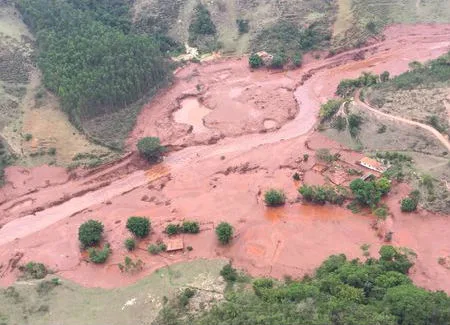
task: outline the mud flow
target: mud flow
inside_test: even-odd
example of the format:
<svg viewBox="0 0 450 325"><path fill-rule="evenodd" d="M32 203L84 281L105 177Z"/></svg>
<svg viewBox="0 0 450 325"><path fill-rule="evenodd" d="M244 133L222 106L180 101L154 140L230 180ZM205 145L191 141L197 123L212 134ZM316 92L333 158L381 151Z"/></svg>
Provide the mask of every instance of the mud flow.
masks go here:
<svg viewBox="0 0 450 325"><path fill-rule="evenodd" d="M349 257L361 257L360 245L371 244L370 254L375 254L384 241L384 233L394 231L393 244L410 247L419 255L411 276L417 284L426 288L450 291L450 271L437 263L438 257L450 255L450 230L448 218L423 211L410 215L400 213L398 201L409 189L407 185L397 186L385 201L393 214L374 231L374 219L369 213L355 214L343 207L305 205L297 201L297 184L292 179L293 172L298 172L310 183L321 184L329 181L315 159L315 149L326 148L339 153L351 165L362 156L314 131L320 105L333 96L340 79L357 77L363 71L381 72L387 70L394 75L407 70L409 61L424 61L435 58L450 50L450 25L420 25L415 26L394 26L387 29L385 41L320 60L306 57L302 68L294 71L276 72L263 70L251 72L246 59L221 59L200 64L190 64L176 73L173 85L160 93L143 109L128 142L129 153L117 162L89 171L77 170L70 173L60 168L46 166L30 170L16 167L7 168L6 174L8 183L0 191L0 285L10 285L20 274L11 260L20 259L20 263L32 260L43 262L59 275L86 286L111 288L130 284L163 266L194 259L224 257L254 275L282 277L287 274L297 277L310 273L330 254L345 252ZM111 244L112 253L106 265L99 266L87 262L80 251L77 232L80 224L91 218L101 220L105 226L105 240ZM149 217L152 222L152 232L131 255L145 262L144 270L137 274L124 276L117 266L129 254L123 246L124 239L130 236L125 227L127 217L136 215ZM193 251L149 255L146 250L148 244L169 239L163 231L168 223L195 219L201 223L201 234L182 236L184 247L192 246ZM143 136L159 136L163 143L179 150L170 152L159 165L148 167L134 152L136 141ZM269 188L281 188L286 192L288 204L283 208L269 209L263 203L263 192ZM235 227L235 237L230 247L219 246L213 229L220 221L227 221ZM301 159L305 153L310 156L308 162Z"/></svg>

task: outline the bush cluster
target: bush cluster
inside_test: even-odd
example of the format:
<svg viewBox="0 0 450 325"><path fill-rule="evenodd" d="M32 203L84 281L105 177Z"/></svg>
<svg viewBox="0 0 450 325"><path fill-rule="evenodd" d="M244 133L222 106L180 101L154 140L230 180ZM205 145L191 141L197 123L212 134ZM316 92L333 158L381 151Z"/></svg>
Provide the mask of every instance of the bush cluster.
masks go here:
<svg viewBox="0 0 450 325"><path fill-rule="evenodd" d="M150 254L155 255L160 254L158 253L165 252L167 248L167 246L163 243L158 243L156 244L150 244L147 249Z"/></svg>
<svg viewBox="0 0 450 325"><path fill-rule="evenodd" d="M40 263L31 261L26 264L22 266L19 267L19 270L23 273L22 276L25 279L41 279L45 278L46 275L50 273L49 269L42 263Z"/></svg>
<svg viewBox="0 0 450 325"><path fill-rule="evenodd" d="M331 99L326 102L326 103L321 105L319 113L319 117L320 117L322 122L329 119L335 115L338 111L341 106L344 102L344 100L340 99Z"/></svg>
<svg viewBox="0 0 450 325"><path fill-rule="evenodd" d="M149 233L151 229L151 224L149 219L144 217L133 216L133 217L128 218L126 226L126 228L138 238L142 238L146 237Z"/></svg>
<svg viewBox="0 0 450 325"><path fill-rule="evenodd" d="M174 235L180 233L188 233L195 234L200 232L200 227L198 222L192 221L184 221L181 225L179 224L168 224L166 227L165 231L169 236Z"/></svg>
<svg viewBox="0 0 450 325"><path fill-rule="evenodd" d="M370 207L375 208L380 201L382 196L386 195L390 191L391 187L390 181L387 178L383 177L377 180L365 181L359 178L354 180L350 183L350 188L354 196L356 201L361 205Z"/></svg>
<svg viewBox="0 0 450 325"><path fill-rule="evenodd" d="M266 191L264 196L264 200L267 206L271 206L271 207L284 205L286 199L285 195L283 191L274 189L269 189L271 190Z"/></svg>
<svg viewBox="0 0 450 325"><path fill-rule="evenodd" d="M228 263L221 269L220 274L227 282L235 282L238 278L238 273L236 269L232 267L231 263Z"/></svg>
<svg viewBox="0 0 450 325"><path fill-rule="evenodd" d="M216 228L215 232L220 243L224 245L229 243L231 241L234 231L233 227L228 223L226 222L221 222Z"/></svg>
<svg viewBox="0 0 450 325"><path fill-rule="evenodd" d="M125 248L129 251L133 251L136 247L136 243L135 239L131 238L127 238L124 242L124 244Z"/></svg>
<svg viewBox="0 0 450 325"><path fill-rule="evenodd" d="M111 252L110 246L107 242L102 249L94 248L92 247L88 249L89 260L94 263L96 264L100 264L105 263L109 256Z"/></svg>
<svg viewBox="0 0 450 325"><path fill-rule="evenodd" d="M78 236L79 240L83 247L87 247L95 245L99 243L102 237L103 231L104 231L104 227L102 223L98 221L91 219L84 223L79 227Z"/></svg>
<svg viewBox="0 0 450 325"><path fill-rule="evenodd" d="M357 88L366 87L372 86L376 84L378 80L378 75L366 72L363 72L361 76L355 79L343 79L339 84L336 91L336 95L337 95L343 98L351 97Z"/></svg>
<svg viewBox="0 0 450 325"><path fill-rule="evenodd" d="M249 60L249 66L254 69L261 67L265 64L264 63L262 59L258 54L254 53L250 55Z"/></svg>
<svg viewBox="0 0 450 325"><path fill-rule="evenodd" d="M340 205L344 202L348 195L347 191L343 187L321 186L311 186L304 184L297 190L303 197L305 201L314 203L319 204L324 204L327 202Z"/></svg>
<svg viewBox="0 0 450 325"><path fill-rule="evenodd" d="M152 163L157 162L160 160L161 156L165 151L165 147L160 144L160 139L156 137L144 137L139 140L137 144L137 148L141 156L142 156L147 160Z"/></svg>

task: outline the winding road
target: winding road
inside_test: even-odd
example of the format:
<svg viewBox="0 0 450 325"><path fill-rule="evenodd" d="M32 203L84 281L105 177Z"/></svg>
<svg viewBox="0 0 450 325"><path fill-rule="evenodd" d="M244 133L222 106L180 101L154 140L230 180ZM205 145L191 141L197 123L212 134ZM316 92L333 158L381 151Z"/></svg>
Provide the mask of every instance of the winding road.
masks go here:
<svg viewBox="0 0 450 325"><path fill-rule="evenodd" d="M355 94L355 101L358 105L371 112L379 116L395 121L397 121L414 126L419 127L433 134L433 136L437 138L442 144L450 153L450 143L448 139L442 134L434 128L432 126L411 120L401 117L382 112L362 101L360 97L360 91L358 90Z"/></svg>

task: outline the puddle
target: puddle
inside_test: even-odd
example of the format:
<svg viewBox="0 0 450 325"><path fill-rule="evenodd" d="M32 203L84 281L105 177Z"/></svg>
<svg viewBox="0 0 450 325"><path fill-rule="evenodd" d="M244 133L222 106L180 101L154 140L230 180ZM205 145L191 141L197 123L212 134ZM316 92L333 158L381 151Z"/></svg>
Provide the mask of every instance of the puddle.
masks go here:
<svg viewBox="0 0 450 325"><path fill-rule="evenodd" d="M188 124L193 126L193 133L200 133L205 132L209 129L203 124L203 118L212 111L200 103L197 98L193 97L189 97L182 100L180 104L181 108L174 112L174 120L178 123L184 124Z"/></svg>

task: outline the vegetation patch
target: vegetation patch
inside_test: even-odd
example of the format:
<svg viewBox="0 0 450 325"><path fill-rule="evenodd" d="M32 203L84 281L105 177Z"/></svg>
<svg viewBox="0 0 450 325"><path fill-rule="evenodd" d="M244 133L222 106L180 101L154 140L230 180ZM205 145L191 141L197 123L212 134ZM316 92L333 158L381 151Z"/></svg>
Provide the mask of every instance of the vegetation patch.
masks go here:
<svg viewBox="0 0 450 325"><path fill-rule="evenodd" d="M189 43L190 45L198 48L202 51L211 51L215 50L217 46L216 41L216 27L213 21L212 21L210 13L206 6L199 2L194 11L188 30L189 32Z"/></svg>
<svg viewBox="0 0 450 325"><path fill-rule="evenodd" d="M125 2L120 0L87 2L39 0L19 0L18 6L26 23L37 37L39 51L38 64L42 71L44 85L61 99L62 108L67 112L72 122L79 126L88 119L118 111L135 102L150 91L163 85L169 77L169 68L160 49L160 42L156 39L145 35L132 33L128 7Z"/></svg>
<svg viewBox="0 0 450 325"><path fill-rule="evenodd" d="M304 184L297 190L302 196L305 201L310 202L317 204L324 204L328 202L332 204L342 205L344 202L348 196L348 191L344 188L339 186L335 187L329 186L311 186Z"/></svg>
<svg viewBox="0 0 450 325"><path fill-rule="evenodd" d="M289 60L297 59L301 58L301 53L326 46L331 37L327 24L321 21L316 22L306 27L301 27L287 20L282 20L269 27L262 30L253 41L251 47L254 52L265 51L274 55L275 63L277 68Z"/></svg>
<svg viewBox="0 0 450 325"><path fill-rule="evenodd" d="M380 258L367 257L365 263L358 259L350 260L343 254L330 256L316 271L314 276L309 276L302 280L291 280L283 283L267 278L253 280L253 289L237 288L231 293L225 296L225 300L216 304L213 308L195 313L187 317L185 312L174 304L169 303L163 308L154 324L243 324L253 324L257 318L259 324L284 324L288 325L305 324L318 325L347 324L370 325L376 324L391 325L420 325L433 322L443 324L450 321L450 298L443 292L432 292L416 287L406 275L412 266L415 254L408 250L385 245L379 250Z"/></svg>
<svg viewBox="0 0 450 325"><path fill-rule="evenodd" d="M146 159L150 162L154 163L158 161L161 157L162 153L165 151L165 147L163 147L160 143L160 139L156 137L145 137L141 139L140 139L137 144L137 148L140 154Z"/></svg>
<svg viewBox="0 0 450 325"><path fill-rule="evenodd" d="M222 222L217 226L215 231L218 239L221 244L224 245L228 244L232 239L234 231L233 227L228 223L226 222Z"/></svg>
<svg viewBox="0 0 450 325"><path fill-rule="evenodd" d="M78 236L79 240L83 247L89 247L98 244L101 240L104 229L104 225L100 222L92 219L84 223L79 227Z"/></svg>
<svg viewBox="0 0 450 325"><path fill-rule="evenodd" d="M89 259L90 261L96 264L101 264L105 263L109 256L111 252L111 250L110 246L107 242L102 249L91 247L88 249L88 253Z"/></svg>
<svg viewBox="0 0 450 325"><path fill-rule="evenodd" d="M126 226L126 228L138 238L142 238L146 237L149 233L151 229L151 223L149 219L144 217L133 216L133 217L128 218Z"/></svg>
<svg viewBox="0 0 450 325"><path fill-rule="evenodd" d="M269 189L271 190L266 191L264 195L264 200L267 206L275 207L276 206L280 206L285 204L286 199L285 195L283 191L274 189Z"/></svg>
<svg viewBox="0 0 450 325"><path fill-rule="evenodd" d="M47 266L42 263L40 263L31 261L26 264L19 267L19 269L22 273L21 278L26 279L24 280L31 279L41 279L45 278L47 274L51 273Z"/></svg>

